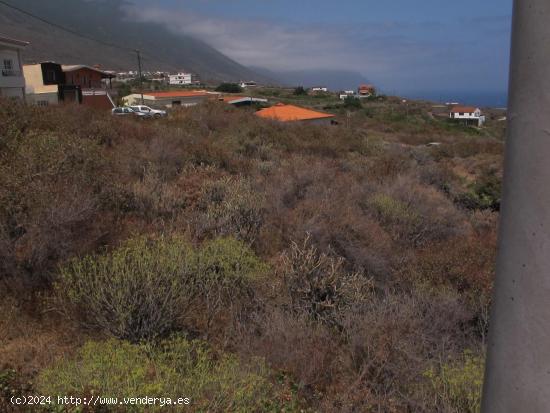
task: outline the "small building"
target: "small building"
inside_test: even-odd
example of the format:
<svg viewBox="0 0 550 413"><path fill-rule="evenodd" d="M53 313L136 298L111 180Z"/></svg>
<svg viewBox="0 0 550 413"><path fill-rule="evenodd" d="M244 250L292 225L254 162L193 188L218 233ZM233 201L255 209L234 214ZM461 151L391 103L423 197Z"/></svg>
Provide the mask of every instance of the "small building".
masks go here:
<svg viewBox="0 0 550 413"><path fill-rule="evenodd" d="M339 95L340 100L344 100L349 97L359 97L359 95L356 95L355 91L351 90L348 90L341 92Z"/></svg>
<svg viewBox="0 0 550 413"><path fill-rule="evenodd" d="M309 90L313 93L324 93L328 92L328 88L323 86L316 86L314 87L313 87Z"/></svg>
<svg viewBox="0 0 550 413"><path fill-rule="evenodd" d="M248 97L242 96L225 96L219 98L219 100L231 105L238 107L243 106L250 106L256 104L260 105L265 104L269 101L263 98Z"/></svg>
<svg viewBox="0 0 550 413"><path fill-rule="evenodd" d="M479 127L483 126L486 120L479 108L466 106L453 106L448 117L453 120L462 122L466 124L473 124Z"/></svg>
<svg viewBox="0 0 550 413"><path fill-rule="evenodd" d="M0 35L0 63L1 67L0 86L0 97L25 98L25 79L23 73L21 51L30 43L23 41L13 39Z"/></svg>
<svg viewBox="0 0 550 413"><path fill-rule="evenodd" d="M80 102L82 98L80 87L65 87L65 75L60 64L53 62L41 62L43 63L24 65L23 70L26 86L25 88L26 98L29 103L43 106L56 105L64 101Z"/></svg>
<svg viewBox="0 0 550 413"><path fill-rule="evenodd" d="M190 73L185 73L181 72L174 75L170 75L169 78L169 84L172 85L191 85L193 82L193 75Z"/></svg>
<svg viewBox="0 0 550 413"><path fill-rule="evenodd" d="M311 124L326 125L334 124L335 115L316 111L292 105L287 105L279 103L271 107L260 110L254 114L262 118L284 122L302 122Z"/></svg>
<svg viewBox="0 0 550 413"><path fill-rule="evenodd" d="M363 84L359 86L358 91L358 95L363 96L371 96L376 95L376 90L374 86L370 84Z"/></svg>
<svg viewBox="0 0 550 413"><path fill-rule="evenodd" d="M155 108L171 108L181 106L187 107L196 105L209 99L219 97L218 93L203 91L189 91L183 90L181 91L159 92L144 92L143 97L143 104ZM130 106L142 104L142 94L132 94L121 98L125 104Z"/></svg>
<svg viewBox="0 0 550 413"><path fill-rule="evenodd" d="M80 88L82 96L79 102L84 105L94 107L100 109L111 109L116 106L109 92L112 87L112 79L116 76L109 72L102 71L99 67L93 67L85 65L61 65L65 76L65 85L68 87ZM108 81L108 85L103 82Z"/></svg>
<svg viewBox="0 0 550 413"><path fill-rule="evenodd" d="M65 84L70 85L79 86L83 89L104 89L104 78L109 82L109 87L111 87L111 80L116 77L112 72L101 71L99 67L94 67L83 65L62 65L62 69L65 74Z"/></svg>
<svg viewBox="0 0 550 413"><path fill-rule="evenodd" d="M246 88L253 87L257 87L257 82L253 81L241 81L239 84L240 87L244 89Z"/></svg>

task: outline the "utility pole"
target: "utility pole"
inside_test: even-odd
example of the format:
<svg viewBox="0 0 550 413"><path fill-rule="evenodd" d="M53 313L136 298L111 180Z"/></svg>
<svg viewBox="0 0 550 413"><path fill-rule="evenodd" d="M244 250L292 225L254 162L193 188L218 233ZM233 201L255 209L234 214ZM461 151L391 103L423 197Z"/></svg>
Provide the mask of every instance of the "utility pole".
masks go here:
<svg viewBox="0 0 550 413"><path fill-rule="evenodd" d="M142 75L142 71L141 60L140 50L136 49L135 52L137 53L138 67L139 77L139 81L141 97L141 104L144 105L143 85Z"/></svg>
<svg viewBox="0 0 550 413"><path fill-rule="evenodd" d="M497 272L490 326L482 408L482 413L548 413L550 409L550 155L550 0L514 0L508 119L509 123L506 147Z"/></svg>

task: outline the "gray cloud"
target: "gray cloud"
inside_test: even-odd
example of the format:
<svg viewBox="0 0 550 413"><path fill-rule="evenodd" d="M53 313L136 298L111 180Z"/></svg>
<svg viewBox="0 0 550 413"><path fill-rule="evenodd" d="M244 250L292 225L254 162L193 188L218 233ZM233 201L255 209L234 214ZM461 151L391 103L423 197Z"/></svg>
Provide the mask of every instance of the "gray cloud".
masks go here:
<svg viewBox="0 0 550 413"><path fill-rule="evenodd" d="M302 24L298 26L285 23L259 19L251 20L213 17L186 11L143 5L128 9L131 18L165 24L174 31L193 35L210 44L225 54L245 65L267 68L274 71L329 69L341 69L357 71L384 86L404 90L430 84L431 88L459 87L471 85L476 87L487 86L497 87L496 83L505 82L506 74L497 77L490 75L506 57L495 52L487 53L483 50L483 42L489 42L492 48L506 33L506 16L478 18L457 22L458 26L472 28L480 25L485 28L481 33L493 40L477 38L472 33L455 37L447 35L450 30L457 30L434 21L419 23L387 21L361 26L336 24L328 25Z"/></svg>

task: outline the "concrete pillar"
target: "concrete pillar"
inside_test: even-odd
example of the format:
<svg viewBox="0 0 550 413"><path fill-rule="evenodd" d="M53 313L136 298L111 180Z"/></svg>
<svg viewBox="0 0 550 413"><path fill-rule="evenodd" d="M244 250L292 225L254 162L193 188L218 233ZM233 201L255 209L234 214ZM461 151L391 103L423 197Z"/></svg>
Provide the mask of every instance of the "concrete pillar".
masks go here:
<svg viewBox="0 0 550 413"><path fill-rule="evenodd" d="M514 8L508 120L509 124L505 160L504 188L502 204L497 274L490 328L482 409L482 413L550 413L550 0L515 0Z"/></svg>

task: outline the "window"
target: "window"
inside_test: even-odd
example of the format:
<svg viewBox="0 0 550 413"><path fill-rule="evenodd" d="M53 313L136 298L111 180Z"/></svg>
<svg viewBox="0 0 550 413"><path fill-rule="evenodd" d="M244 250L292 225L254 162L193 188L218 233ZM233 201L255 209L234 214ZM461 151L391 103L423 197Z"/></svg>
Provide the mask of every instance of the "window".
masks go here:
<svg viewBox="0 0 550 413"><path fill-rule="evenodd" d="M12 70L13 70L13 61L10 59L4 59L3 61L4 69L9 71Z"/></svg>
<svg viewBox="0 0 550 413"><path fill-rule="evenodd" d="M47 70L46 73L46 81L49 82L55 82L56 80L56 72L53 70Z"/></svg>
<svg viewBox="0 0 550 413"><path fill-rule="evenodd" d="M36 104L39 106L48 106L49 104L49 102L44 100L41 100L36 102Z"/></svg>
<svg viewBox="0 0 550 413"><path fill-rule="evenodd" d="M116 113L123 113L123 109L121 108L117 108L113 111Z"/></svg>

